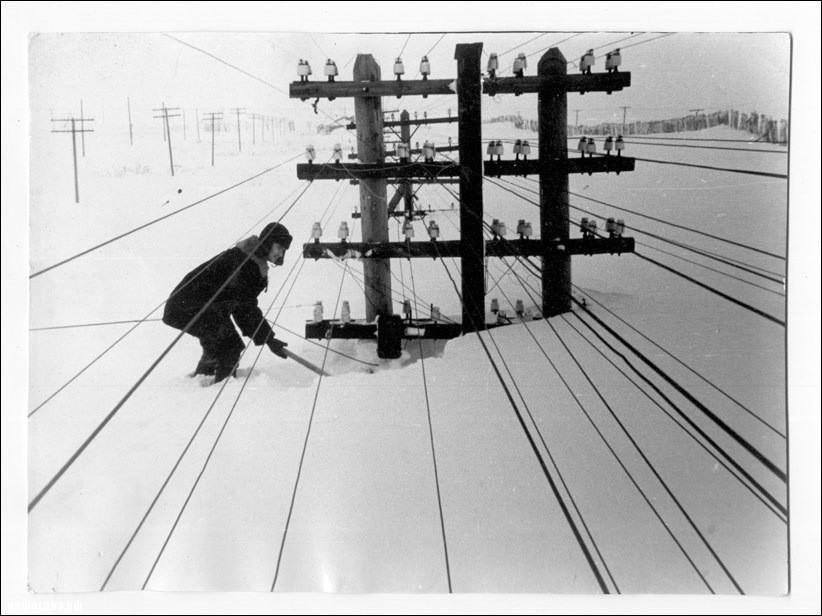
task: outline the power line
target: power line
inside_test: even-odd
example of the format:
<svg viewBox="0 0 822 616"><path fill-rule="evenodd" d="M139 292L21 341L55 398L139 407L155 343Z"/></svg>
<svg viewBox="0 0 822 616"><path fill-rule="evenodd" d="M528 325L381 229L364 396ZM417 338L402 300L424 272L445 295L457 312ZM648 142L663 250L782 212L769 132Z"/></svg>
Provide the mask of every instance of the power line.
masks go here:
<svg viewBox="0 0 822 616"><path fill-rule="evenodd" d="M686 141L707 142L742 143L752 144L755 143L762 143L757 140L751 139L712 138L680 137L667 137L656 135L651 136L634 134L629 137L633 140L637 139L646 140ZM758 151L767 151L765 150L755 150Z"/></svg>
<svg viewBox="0 0 822 616"><path fill-rule="evenodd" d="M153 320L149 318L152 314L166 303L167 299L161 302L147 313L142 319L131 321L124 321L136 323L120 336L100 353L96 356L55 391L44 400L28 414L29 418L47 403L55 397L118 344L141 324ZM299 190L299 185L294 190L274 207L252 224L234 243L235 243L244 237L263 220L272 214L278 209ZM206 270L201 270L187 282L174 292L170 297L181 291L199 277ZM218 258L219 254L209 260L209 264Z"/></svg>
<svg viewBox="0 0 822 616"><path fill-rule="evenodd" d="M427 416L435 483L440 522L444 553L447 581L449 593L453 592L447 543L438 470L434 440L430 403L424 359L424 353L422 343L422 338L418 338L420 357L421 369L426 405ZM413 292L416 297L415 284L412 265L409 261L409 269Z"/></svg>
<svg viewBox="0 0 822 616"><path fill-rule="evenodd" d="M759 422L784 439L787 436L781 431L755 413L741 402L714 383L671 352L638 329L629 322L610 309L603 303L594 298L590 293L585 292L576 285L572 285L581 293L585 293L589 299L644 339L652 344L722 395L734 403Z"/></svg>
<svg viewBox="0 0 822 616"><path fill-rule="evenodd" d="M660 262L644 255L634 250L633 254L642 259L666 270L710 292L775 323L785 328L786 322L747 303L740 300L698 280Z"/></svg>
<svg viewBox="0 0 822 616"><path fill-rule="evenodd" d="M304 441L301 452L287 516L279 549L273 580L270 588L270 592L274 591L279 575L285 543L293 512L299 483L304 462L318 399L318 397L328 354L328 349L331 343L331 337L329 337L326 346L326 350L324 354L320 374L315 391ZM339 288L333 315L336 315L339 304L345 277L348 268L346 263L346 267L341 276Z"/></svg>
<svg viewBox="0 0 822 616"><path fill-rule="evenodd" d="M597 347L593 345L596 350L644 395L704 450L735 477L749 492L780 518L785 521L782 516L787 516L787 509L760 483L725 451L655 384L637 369L624 354L618 351L587 323L583 321L587 328L593 332L605 346L621 359L632 371L648 385L708 443L722 456L727 460L727 464L710 449L686 429L682 424L643 389ZM535 290L524 281L514 272L516 278L531 301L536 302L527 289ZM748 481L750 485L741 480L740 476ZM738 477L728 464L740 475ZM557 370L549 358L549 363ZM569 321L568 325L576 329ZM521 262L520 257L516 259Z"/></svg>
<svg viewBox="0 0 822 616"><path fill-rule="evenodd" d="M226 387L231 380L227 378L222 382L220 387L199 423L175 462L146 510L107 574L100 588L100 593L104 590L123 558L142 528L146 520L151 513L180 464L196 438ZM303 263L305 262L297 258L292 266L266 313L271 310L271 308L296 267L297 263ZM252 345L250 341L243 350L238 360L239 361ZM253 366L245 380L247 381L253 370ZM152 572L154 567L159 559L159 555L151 569ZM159 553L162 554L168 539ZM299 276L299 271L295 279ZM258 330L262 322L257 327ZM188 499L185 500L187 505Z"/></svg>
<svg viewBox="0 0 822 616"><path fill-rule="evenodd" d="M168 33L160 33L163 35L185 46L195 50L208 56L229 67L234 69L247 76L287 96L289 96L287 92L276 85L245 70L203 49L182 40Z"/></svg>
<svg viewBox="0 0 822 616"><path fill-rule="evenodd" d="M744 174L767 177L772 177L782 179L789 179L786 174L758 171L734 168L729 168L706 165L691 163L678 162L655 159L649 159L636 157L632 157L634 160L639 161L653 163L704 169Z"/></svg>
<svg viewBox="0 0 822 616"><path fill-rule="evenodd" d="M566 351L608 410L610 414L618 424L637 452L657 479L709 551L740 594L745 594L740 586L723 561L716 552L670 488L661 476L617 415L588 374L549 320L545 320ZM567 322L565 315L560 315L563 321Z"/></svg>
<svg viewBox="0 0 822 616"><path fill-rule="evenodd" d="M521 413L512 395L492 357L488 348L474 323L476 335L514 411L520 425L540 465L553 493L576 540L603 593L611 594L603 578L568 509L560 494L557 486L547 467L545 462L525 423ZM438 255L443 266L461 302L463 301L456 283L442 257Z"/></svg>
<svg viewBox="0 0 822 616"><path fill-rule="evenodd" d="M532 412L511 371L504 359L498 345L489 331L489 338L492 342L524 406L545 450L548 455L560 481L568 495L569 499L581 522L586 533L602 563L610 580L619 595L621 592L605 559L577 504L575 499L561 472L557 463L552 454ZM537 339L523 319L521 323L534 341L542 349ZM516 307L500 285L500 291L514 311ZM507 260L503 259L504 264L508 265ZM509 271L515 273L509 265Z"/></svg>
<svg viewBox="0 0 822 616"><path fill-rule="evenodd" d="M71 466L145 380L195 322L206 312L231 281L234 275L250 260L252 256L249 252L230 277L227 278L214 294L200 309L181 331L177 334L173 340L145 371L112 409L55 474L37 494L28 505L29 514L33 509ZM311 185L310 182L288 209L287 213Z"/></svg>
<svg viewBox="0 0 822 616"><path fill-rule="evenodd" d="M644 143L640 141L632 141L635 137L632 135L629 140L624 140L624 143L628 144L646 146L680 148L709 149L714 150L748 152L768 153L787 154L787 150L762 149L716 146L685 144L655 143Z"/></svg>
<svg viewBox="0 0 822 616"><path fill-rule="evenodd" d="M753 275L763 278L781 285L784 285L784 280L779 278L774 278L760 272L765 272L774 276L778 276L780 274L749 265L728 257L720 256L713 252L698 248L688 244L670 239L637 227L632 225L626 225L626 227L648 236L700 255L707 258L744 271ZM495 181L489 178L490 182L518 197L538 207L538 203L499 184ZM584 208L568 203L569 207L605 221L606 217L595 213ZM502 180L509 184L517 188L536 194L538 192L523 186L507 180ZM711 270L736 279L750 284L754 284L726 273L715 270ZM588 198L591 200L607 205L611 206L611 204ZM567 222L579 224L569 217ZM703 265L689 260L689 262L711 269ZM666 253L679 258L686 259L670 253Z"/></svg>
<svg viewBox="0 0 822 616"><path fill-rule="evenodd" d="M688 436L733 476L744 487L782 521L786 524L787 509L759 483L755 481L747 471L743 472L738 464L733 468L708 447L693 434L687 430L683 424L646 391L595 344L570 322L566 320L567 324L626 379L641 393L656 406ZM636 370L634 366L628 359L601 336L597 336L603 344L648 383L651 383ZM652 389L675 410L680 414L681 410L671 400L651 384ZM705 439L723 455L730 460L730 456L711 439ZM588 329L597 335L589 324ZM754 487L761 491L766 497L756 491ZM747 484L743 479L750 481L752 485Z"/></svg>
<svg viewBox="0 0 822 616"><path fill-rule="evenodd" d="M47 267L30 274L29 279L32 279L44 273L63 265L102 247L107 245L168 218L227 192L242 185L252 181L292 161L300 156L299 154L290 158L264 170L252 176L209 195L188 205L156 218L134 228L93 246Z"/></svg>
<svg viewBox="0 0 822 616"><path fill-rule="evenodd" d="M787 481L786 473L781 469L727 423L696 398L686 389L664 371L660 367L601 319L572 296L573 301L589 316L611 335L618 340L649 368L690 402L727 435L750 454L779 479L783 482Z"/></svg>
<svg viewBox="0 0 822 616"><path fill-rule="evenodd" d="M591 197L582 194L569 191L571 195L623 211L627 212L674 227L685 230L723 242L782 260L787 260L784 256L774 253L766 251L760 248L732 240L697 229L646 214Z"/></svg>

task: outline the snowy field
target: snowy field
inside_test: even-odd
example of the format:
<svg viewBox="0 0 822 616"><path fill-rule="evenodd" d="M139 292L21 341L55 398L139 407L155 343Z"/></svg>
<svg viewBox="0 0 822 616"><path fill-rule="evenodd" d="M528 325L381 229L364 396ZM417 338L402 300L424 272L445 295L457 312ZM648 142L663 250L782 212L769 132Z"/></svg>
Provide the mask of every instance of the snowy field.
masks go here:
<svg viewBox="0 0 822 616"><path fill-rule="evenodd" d="M188 377L200 355L197 340L184 335L29 516L29 585L34 592L98 591L201 420L201 429L108 582L107 590L141 589L160 590L268 591L278 571L276 591L447 592L448 584L419 351L412 342L398 361L378 362L375 344L333 340L327 359L327 379L264 351L242 389L258 349L252 345L241 361L239 375L222 390ZM746 594L784 594L787 583L787 525L759 502L570 326L589 334L575 317L512 324L483 334L515 398L546 460L537 426L612 576L622 593L708 593L694 566L717 593L735 593L732 582L636 451L560 342L565 342ZM475 334L425 349L425 368L451 583L455 592L596 592L600 590ZM293 169L299 157L252 181L30 280L32 327L133 320L155 313L29 419L29 491L37 493L178 334L159 321L159 306L186 272L285 212L302 187ZM99 121L79 162L81 204L74 204L69 137L51 135L47 119L33 124L31 207L31 271L35 271L298 155L310 141L323 161L338 140L348 152L353 135L342 131L326 136L290 134L238 150L230 134L221 136L213 169L206 135L173 133L177 173L171 178L159 127L141 132L129 148L128 133ZM635 257L573 257L573 280L589 307L779 466L786 469L786 442L599 307L600 302L702 373L780 431L786 429L784 329ZM637 162L635 173L571 177L571 191L782 254L786 253L786 188L783 180ZM282 268L271 269L269 289L259 300L289 348L321 365L325 349L299 337L317 299L331 317L340 287L356 318L364 315L360 262L309 261L292 270L314 221L322 219L328 239L346 219L359 240L359 225L350 218L359 190L345 182L317 181L283 218L296 240ZM30 411L35 408L134 324L31 331ZM453 318L460 314L459 300L440 262L393 262L395 309L411 294L411 265L422 317L432 302ZM573 197L571 204L781 274L785 263ZM679 149L661 155L659 147L628 145L627 155L786 173L786 155ZM641 251L783 320L785 298L639 246ZM784 504L785 486L681 396L643 366L650 379ZM486 181L485 212L514 228L519 217L538 223L538 208ZM581 411L543 354L552 360L615 452L695 562L690 565ZM490 295L511 313L506 297L534 305L510 273ZM437 186L420 190L420 206L448 210L454 198ZM483 124L484 139L536 138L507 124ZM313 422L279 566L278 557L312 407ZM433 214L447 240L457 238L458 208ZM423 127L417 137L444 143L456 130ZM721 126L684 137L748 138ZM631 231L638 241L711 263ZM489 289L507 269L491 260ZM517 265L514 270L538 290L538 280ZM537 183L516 178L515 183L533 191Z"/></svg>

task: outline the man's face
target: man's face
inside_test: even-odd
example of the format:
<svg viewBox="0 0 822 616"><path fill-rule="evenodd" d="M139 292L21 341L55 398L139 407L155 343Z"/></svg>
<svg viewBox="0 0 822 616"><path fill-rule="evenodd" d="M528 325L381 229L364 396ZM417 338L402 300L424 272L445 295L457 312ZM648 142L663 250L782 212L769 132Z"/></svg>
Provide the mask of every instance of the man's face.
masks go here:
<svg viewBox="0 0 822 616"><path fill-rule="evenodd" d="M283 246L275 242L272 245L269 253L267 258L269 262L275 265L282 265L284 257L286 250Z"/></svg>

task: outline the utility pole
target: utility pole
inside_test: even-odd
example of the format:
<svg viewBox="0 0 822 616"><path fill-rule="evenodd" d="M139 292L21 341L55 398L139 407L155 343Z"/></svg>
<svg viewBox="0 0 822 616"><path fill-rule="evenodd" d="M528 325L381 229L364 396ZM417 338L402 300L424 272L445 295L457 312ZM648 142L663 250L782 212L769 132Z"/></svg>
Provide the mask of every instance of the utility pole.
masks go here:
<svg viewBox="0 0 822 616"><path fill-rule="evenodd" d="M358 156L361 163L384 163L383 120L381 97L355 97L355 114L357 125ZM389 241L386 178L362 179L360 186L360 210L362 214L362 242L385 242ZM366 305L366 321L373 321L380 314L389 315L393 313L391 293L390 259L369 259L364 261L364 281ZM355 82L380 81L381 77L380 66L371 54L358 54L354 63L353 78Z"/></svg>
<svg viewBox="0 0 822 616"><path fill-rule="evenodd" d="M413 200L412 185L410 180L403 180L401 186L403 193L406 220L411 220L413 216ZM401 135L401 141L407 144L410 151L411 132L409 123L402 123L400 129ZM410 122L410 115L407 110L403 110L400 114L400 122Z"/></svg>
<svg viewBox="0 0 822 616"><path fill-rule="evenodd" d="M76 133L80 133L82 135L87 132L94 132L93 129L86 129L84 123L94 121L94 118L77 118L73 117L58 119L52 119L51 122L60 122L68 125L71 128L52 129L51 133L71 133L72 139L73 168L74 172L75 203L79 203L79 184L78 175Z"/></svg>
<svg viewBox="0 0 822 616"><path fill-rule="evenodd" d="M250 114L250 115L252 122L252 145L256 144L256 123L257 115L259 114L254 113Z"/></svg>
<svg viewBox="0 0 822 616"><path fill-rule="evenodd" d="M242 152L241 133L240 114L245 112L245 108L233 108L232 111L236 112L237 124L238 147L238 151Z"/></svg>
<svg viewBox="0 0 822 616"><path fill-rule="evenodd" d="M85 157L85 133L81 131L81 138L82 156ZM83 120L84 116L83 109L83 101L84 100L80 99L80 116L79 120L81 123L81 127Z"/></svg>
<svg viewBox="0 0 822 616"><path fill-rule="evenodd" d="M167 138L169 157L171 175L174 176L174 168L172 147L170 129L169 118L174 117L180 117L181 114L177 113L168 113L172 111L179 111L180 108L175 107L171 108L165 106L164 101L161 108L152 110L159 113L159 115L155 115L154 118L163 120L164 131L168 138Z"/></svg>
<svg viewBox="0 0 822 616"><path fill-rule="evenodd" d="M455 57L457 61L458 133L460 172L460 210L462 301L462 333L485 329L485 245L483 231L483 168L481 134L481 63L482 43L456 44Z"/></svg>
<svg viewBox="0 0 822 616"><path fill-rule="evenodd" d="M195 108L195 120L197 131L197 142L200 143L201 141L200 126L199 113L197 108Z"/></svg>
<svg viewBox="0 0 822 616"><path fill-rule="evenodd" d="M538 93L539 151L539 161L554 161L560 163L541 167L539 175L540 189L540 227L542 240L559 238L562 242L569 238L569 227L568 176L563 164L567 159L567 96L565 90L542 85ZM543 316L548 318L571 310L571 260L568 254L546 253L543 258L542 277ZM561 79L567 74L567 61L558 48L551 48L539 59L537 73L545 85L551 76Z"/></svg>
<svg viewBox="0 0 822 616"><path fill-rule="evenodd" d="M214 167L215 139L215 121L218 120L222 121L223 112L210 112L205 114L208 118L210 122L211 138L211 166Z"/></svg>
<svg viewBox="0 0 822 616"><path fill-rule="evenodd" d="M130 103L130 99L131 98L127 97L128 121L130 142L130 145L133 146L133 128Z"/></svg>
<svg viewBox="0 0 822 616"><path fill-rule="evenodd" d="M580 130L579 121L579 114L581 110L580 109L576 109L574 110L575 114L575 124L574 126L575 134L579 134Z"/></svg>
<svg viewBox="0 0 822 616"><path fill-rule="evenodd" d="M622 130L622 134L625 135L626 133L626 122L627 110L631 108L630 106L620 106L623 111Z"/></svg>
<svg viewBox="0 0 822 616"><path fill-rule="evenodd" d="M186 125L186 119L185 112L183 109L182 114L183 130L184 140L187 140Z"/></svg>

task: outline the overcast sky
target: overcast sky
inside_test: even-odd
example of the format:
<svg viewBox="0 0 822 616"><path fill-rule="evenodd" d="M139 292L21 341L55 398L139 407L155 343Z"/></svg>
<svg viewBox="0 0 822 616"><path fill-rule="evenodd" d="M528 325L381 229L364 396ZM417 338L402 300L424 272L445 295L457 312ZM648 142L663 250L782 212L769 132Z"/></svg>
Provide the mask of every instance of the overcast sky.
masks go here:
<svg viewBox="0 0 822 616"><path fill-rule="evenodd" d="M32 35L30 46L30 72L32 119L36 124L53 113L58 115L77 111L82 97L86 111L102 119L124 113L127 95L130 99L136 122L150 119L151 109L164 103L203 111L243 107L255 112L321 122L353 111L352 100L320 101L320 115L313 115L309 104L287 98L288 84L295 79L298 58L309 59L316 79L323 79L322 68L326 58L335 59L343 79L350 79L356 53L372 53L381 65L384 78L392 78L392 60L402 51L407 78L416 78L421 55L429 53L433 78L455 77L454 47L459 42L483 42L483 70L489 52L499 53L501 72L510 76L513 59L520 51L529 55L527 74L534 74L539 56L556 42L568 60L575 62L588 47L600 55L616 46L623 47L623 70L632 71L632 87L609 96L602 93L569 96L569 116L580 108L580 123L622 119L621 105L629 106L628 119L651 119L682 116L695 107L711 110L730 107L786 118L788 113L790 38L786 33L679 33L659 38L659 33L589 32L447 33L378 34L190 32L170 34L180 41L160 33L45 33ZM484 98L484 117L513 113L536 118L535 96ZM406 98L396 106L439 115L457 107L454 97ZM271 84L266 84L178 41L193 45ZM599 58L594 70L604 70L604 59ZM390 107L394 101L386 99L383 106ZM572 62L568 72L578 71Z"/></svg>

